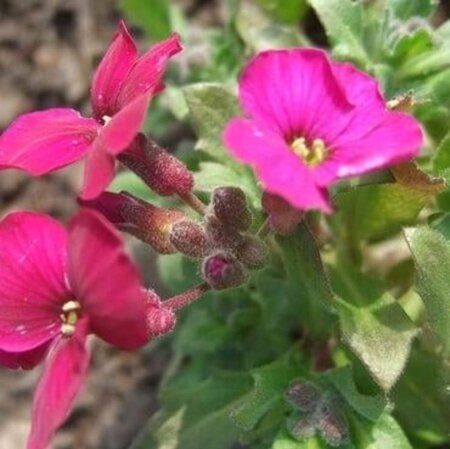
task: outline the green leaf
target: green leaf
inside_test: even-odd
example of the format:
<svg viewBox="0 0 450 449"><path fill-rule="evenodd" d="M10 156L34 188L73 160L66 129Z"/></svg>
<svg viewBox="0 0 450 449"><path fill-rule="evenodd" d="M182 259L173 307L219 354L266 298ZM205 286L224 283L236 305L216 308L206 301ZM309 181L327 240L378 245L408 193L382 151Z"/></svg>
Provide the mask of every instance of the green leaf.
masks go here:
<svg viewBox="0 0 450 449"><path fill-rule="evenodd" d="M433 168L438 175L443 175L443 172L450 169L450 131L441 142L438 147L434 156L433 161Z"/></svg>
<svg viewBox="0 0 450 449"><path fill-rule="evenodd" d="M416 287L425 304L429 321L435 335L439 340L443 346L445 351L450 355L450 309L449 305L450 279L449 275L450 271L450 240L437 230L426 227L419 227L417 228L410 228L405 230L405 236L414 258L417 270L417 276Z"/></svg>
<svg viewBox="0 0 450 449"><path fill-rule="evenodd" d="M238 9L235 21L237 31L247 46L254 52L258 52L270 49L284 48L288 47L306 45L306 40L300 33L298 28L281 25L273 22L270 17L255 4L248 2L239 2ZM294 3L299 0L290 0L290 2L282 2L288 6L291 2Z"/></svg>
<svg viewBox="0 0 450 449"><path fill-rule="evenodd" d="M367 449L413 449L402 429L392 416L385 414L374 424L366 422L353 420L354 430L354 435L353 440L356 448Z"/></svg>
<svg viewBox="0 0 450 449"><path fill-rule="evenodd" d="M327 449L328 445L322 441L317 437L311 438L306 441L299 441L294 439L286 430L282 430L275 439L273 444L272 449Z"/></svg>
<svg viewBox="0 0 450 449"><path fill-rule="evenodd" d="M214 377L188 387L184 384L181 388L169 389L163 393L162 400L163 407L156 419L151 420L142 434L130 449L197 449L201 448L216 449L225 449L238 439L238 430L230 418L230 412L248 391L252 383L249 375L237 373L218 373Z"/></svg>
<svg viewBox="0 0 450 449"><path fill-rule="evenodd" d="M254 383L253 391L247 395L239 406L233 410L232 417L236 424L243 429L247 431L253 429L258 423L272 408L284 406L284 395L291 381L300 375L301 371L298 365L292 363L288 360L281 360L254 370L252 372Z"/></svg>
<svg viewBox="0 0 450 449"><path fill-rule="evenodd" d="M298 24L300 20L304 15L307 9L307 4L305 0L292 0L288 1L282 0L257 0L258 5L259 4L276 18L284 22L295 25Z"/></svg>
<svg viewBox="0 0 450 449"><path fill-rule="evenodd" d="M236 96L231 93L225 86L217 83L199 83L183 87L183 91L189 111L189 119L199 139L197 143L196 148L205 152L217 161L228 162L232 160L222 143L222 134L225 126L231 118L240 115L240 108Z"/></svg>
<svg viewBox="0 0 450 449"><path fill-rule="evenodd" d="M351 0L309 0L310 5L314 8L328 35L334 46L334 52L338 54L340 58L345 58L356 61L364 67L368 65L369 59L366 50L363 45L363 7L361 2L355 2Z"/></svg>
<svg viewBox="0 0 450 449"><path fill-rule="evenodd" d="M147 33L155 39L162 39L167 37L171 30L169 3L165 0L121 0L121 8L131 21L143 28Z"/></svg>
<svg viewBox="0 0 450 449"><path fill-rule="evenodd" d="M415 348L412 353L405 372L392 392L392 399L395 404L394 412L401 425L414 440L414 447L422 447L422 443L427 443L425 447L436 447L448 441L450 417L450 410L448 406L448 394L446 394L446 384L448 384L448 370L442 362L435 355L420 348Z"/></svg>
<svg viewBox="0 0 450 449"><path fill-rule="evenodd" d="M197 282L201 282L197 273L197 269L195 263L179 253L176 254L166 255L157 259L159 277L166 287L169 293L176 294L181 292L184 290L189 288Z"/></svg>
<svg viewBox="0 0 450 449"><path fill-rule="evenodd" d="M250 168L245 166L236 166L224 165L213 162L201 162L199 171L195 173L195 190L211 193L217 186L234 186L239 187L243 190L254 209L261 209L261 190L257 187L257 182Z"/></svg>
<svg viewBox="0 0 450 449"><path fill-rule="evenodd" d="M438 0L388 0L387 5L391 8L395 15L397 17L403 20L405 20L416 16L427 17L432 14L438 3Z"/></svg>
<svg viewBox="0 0 450 449"><path fill-rule="evenodd" d="M386 401L381 395L371 396L362 394L358 391L353 378L352 368L348 365L347 366L328 371L323 374L323 377L333 384L333 385L352 408L361 415L372 421L376 421L386 409Z"/></svg>
<svg viewBox="0 0 450 449"><path fill-rule="evenodd" d="M383 288L379 283L359 272L349 264L340 260L335 266L330 267L331 279L334 290L340 299L336 301L343 338L346 343L366 367L373 378L384 391L389 391L402 373L409 355L411 343L417 331L407 314L389 293L385 292Z"/></svg>
<svg viewBox="0 0 450 449"><path fill-rule="evenodd" d="M404 164L395 168L393 172L397 182L391 183L360 186L350 191L339 193L336 198L344 224L344 231L354 242L362 239L375 240L383 238L399 232L403 226L412 224L425 205L436 195L444 190L446 185L443 179L431 177L424 173L413 164Z"/></svg>
<svg viewBox="0 0 450 449"><path fill-rule="evenodd" d="M282 250L282 255L288 280L292 287L292 299L298 306L299 318L306 329L319 338L329 334L329 328L333 321L332 311L333 303L333 296L326 273L325 273L317 243L307 225L302 222L294 234L286 237L278 236L277 240Z"/></svg>

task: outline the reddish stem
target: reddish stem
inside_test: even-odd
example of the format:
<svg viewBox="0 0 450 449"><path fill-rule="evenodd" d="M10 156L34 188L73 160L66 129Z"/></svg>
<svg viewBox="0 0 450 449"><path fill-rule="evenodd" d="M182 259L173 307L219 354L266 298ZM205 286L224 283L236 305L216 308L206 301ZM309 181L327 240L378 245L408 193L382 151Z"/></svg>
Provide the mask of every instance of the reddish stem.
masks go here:
<svg viewBox="0 0 450 449"><path fill-rule="evenodd" d="M206 283L203 283L181 294L172 297L164 301L163 304L166 307L174 311L179 310L189 305L194 302L198 299L205 293L210 290L210 286Z"/></svg>
<svg viewBox="0 0 450 449"><path fill-rule="evenodd" d="M191 192L184 194L179 194L179 196L181 200L195 211L201 215L205 215L207 206L194 194Z"/></svg>

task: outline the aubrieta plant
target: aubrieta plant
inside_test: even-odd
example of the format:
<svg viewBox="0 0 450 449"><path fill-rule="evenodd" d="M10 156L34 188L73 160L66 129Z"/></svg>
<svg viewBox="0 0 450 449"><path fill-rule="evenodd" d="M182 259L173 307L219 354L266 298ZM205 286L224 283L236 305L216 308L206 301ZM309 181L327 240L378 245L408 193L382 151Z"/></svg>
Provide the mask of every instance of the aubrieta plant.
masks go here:
<svg viewBox="0 0 450 449"><path fill-rule="evenodd" d="M450 267L450 98L450 24L434 29L428 20L435 8L434 1L375 0L371 2L340 0L245 1L227 2L229 22L220 40L217 29L206 30L204 37L210 52L207 62L184 76L167 74L169 89L163 83L168 65L183 50L180 36L171 32L170 16L181 26L180 12L161 2L158 7L169 9L155 37L165 38L140 56L123 21L93 76L91 92L92 118L85 118L73 109L59 108L19 115L0 137L0 169L19 169L38 177L85 159L84 181L77 200L80 209L66 226L39 212L14 211L0 221L0 363L10 369L32 369L43 363L43 370L35 392L27 449L48 449L56 431L68 417L87 374L90 356L88 341L93 335L122 350L137 350L165 334L170 341L172 358L161 386L161 408L132 444L131 449L326 449L442 449L449 443ZM168 106L179 120L189 119L198 137L195 151L169 152L144 127L151 102L150 118ZM171 297L164 299L144 283L139 270L126 251L119 231L132 235L158 253L159 275ZM304 14L312 6L331 40L328 50L315 48L302 28ZM124 2L125 12L147 29L145 18L133 10L133 2ZM196 45L188 34L183 46Z"/></svg>

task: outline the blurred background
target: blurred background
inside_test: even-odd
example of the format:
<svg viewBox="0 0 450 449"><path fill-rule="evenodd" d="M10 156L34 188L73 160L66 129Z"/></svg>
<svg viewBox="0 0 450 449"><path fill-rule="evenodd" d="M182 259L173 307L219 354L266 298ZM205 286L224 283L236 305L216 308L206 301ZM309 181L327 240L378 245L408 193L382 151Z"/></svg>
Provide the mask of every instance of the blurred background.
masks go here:
<svg viewBox="0 0 450 449"><path fill-rule="evenodd" d="M171 150L188 151L192 149L193 133L182 119L184 112L176 90L169 86L200 80L230 81L238 73L234 61L239 57L239 45L234 45L235 33L228 29L230 9L236 2L224 0L49 0L0 0L0 130L4 129L17 115L28 111L58 106L74 107L89 115L89 90L92 73L115 31L118 21L126 18L143 51L152 41L164 38L172 27L182 35L186 48L176 59L168 74L169 88L163 98L156 100L150 112L147 128L160 142ZM164 343L155 351L137 354L118 353L95 341L94 359L87 386L74 412L55 441L54 449L125 449L150 415L157 409L157 386L168 358ZM60 172L35 180L17 172L0 172L0 207L2 215L13 209L29 209L47 212L65 221L76 208L75 198L81 182L81 166L74 166ZM39 371L16 373L0 368L0 449L22 448L28 431L31 396ZM303 35L315 45L326 45L326 37L318 20L303 0L284 0L289 7L278 11L280 21L292 28L301 26ZM241 27L241 36L251 41L253 31L258 32L260 9L252 10L255 5L263 11L271 10L272 0L257 0L247 3L255 23L235 24ZM148 251L141 248L133 241L133 248L149 279L158 291L163 291L155 278L154 263ZM437 25L449 16L450 1L442 0L432 22ZM258 42L289 38L282 27L257 38Z"/></svg>

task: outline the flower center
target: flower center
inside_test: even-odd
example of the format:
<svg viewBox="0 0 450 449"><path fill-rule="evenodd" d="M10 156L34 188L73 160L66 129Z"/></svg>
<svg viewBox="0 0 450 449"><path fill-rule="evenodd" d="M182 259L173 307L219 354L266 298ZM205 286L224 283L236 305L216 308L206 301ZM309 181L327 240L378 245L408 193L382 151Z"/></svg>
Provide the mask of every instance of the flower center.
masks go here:
<svg viewBox="0 0 450 449"><path fill-rule="evenodd" d="M62 319L61 332L63 335L68 337L72 336L75 332L75 326L79 318L81 310L81 305L76 301L71 300L65 303L62 308L61 321Z"/></svg>
<svg viewBox="0 0 450 449"><path fill-rule="evenodd" d="M321 164L328 156L328 151L322 139L314 139L309 146L305 138L301 137L300 138L296 138L291 142L291 147L295 154L301 158L307 165L314 167Z"/></svg>
<svg viewBox="0 0 450 449"><path fill-rule="evenodd" d="M101 120L104 127L105 126L106 126L112 118L113 117L107 116L109 115L104 115Z"/></svg>

